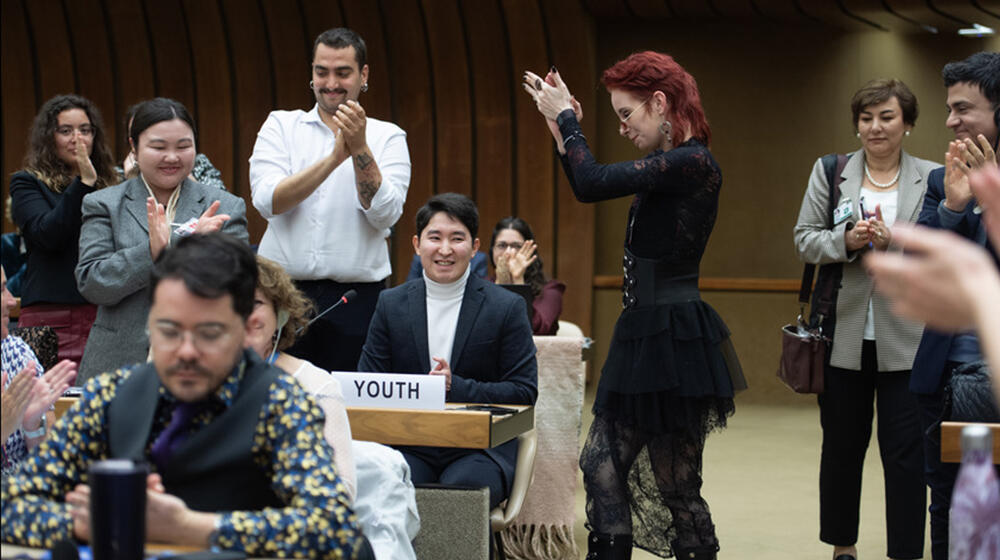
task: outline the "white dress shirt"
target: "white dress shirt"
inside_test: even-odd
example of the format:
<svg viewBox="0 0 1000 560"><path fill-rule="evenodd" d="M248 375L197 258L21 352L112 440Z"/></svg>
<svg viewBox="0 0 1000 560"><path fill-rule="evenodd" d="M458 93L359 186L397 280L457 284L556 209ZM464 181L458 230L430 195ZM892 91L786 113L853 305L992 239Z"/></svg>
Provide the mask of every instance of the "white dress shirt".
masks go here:
<svg viewBox="0 0 1000 560"><path fill-rule="evenodd" d="M385 239L402 212L410 180L411 166L404 131L394 124L368 117L366 127L367 142L382 175L382 182L368 209L364 209L358 199L353 161L349 158L336 168L317 189L295 207L279 215L273 212L272 201L275 189L279 182L311 165L332 152L335 144L335 134L319 117L318 106L309 111L272 111L260 129L250 161L250 179L253 205L268 222L259 250L260 254L280 264L296 280L331 279L340 282L373 282L382 280L391 273L388 247Z"/></svg>

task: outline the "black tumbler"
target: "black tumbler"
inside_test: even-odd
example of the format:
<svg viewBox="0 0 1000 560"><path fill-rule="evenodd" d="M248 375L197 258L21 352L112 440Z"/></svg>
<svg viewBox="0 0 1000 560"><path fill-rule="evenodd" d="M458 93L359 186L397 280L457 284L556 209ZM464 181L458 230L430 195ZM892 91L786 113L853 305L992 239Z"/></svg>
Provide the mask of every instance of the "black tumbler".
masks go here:
<svg viewBox="0 0 1000 560"><path fill-rule="evenodd" d="M89 470L91 547L94 560L138 560L143 558L145 539L146 483L148 468L145 463L138 463L125 459L113 459L93 463Z"/></svg>

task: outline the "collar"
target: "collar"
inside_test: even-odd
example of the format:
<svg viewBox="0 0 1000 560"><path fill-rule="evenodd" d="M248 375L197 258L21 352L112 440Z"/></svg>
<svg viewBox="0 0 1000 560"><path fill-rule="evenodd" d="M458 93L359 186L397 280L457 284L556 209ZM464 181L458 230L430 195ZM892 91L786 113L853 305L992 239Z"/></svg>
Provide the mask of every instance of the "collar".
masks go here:
<svg viewBox="0 0 1000 560"><path fill-rule="evenodd" d="M222 408L229 408L232 404L238 394L245 372L247 365L247 361L245 355L241 354L239 363L233 369L220 386L214 393L210 394L206 401L210 403L217 403L222 405ZM158 391L161 399L169 403L174 403L176 399L166 388L161 382Z"/></svg>
<svg viewBox="0 0 1000 560"><path fill-rule="evenodd" d="M186 178L185 176L172 192L165 208L165 216L168 223L174 222L178 200ZM150 197L156 199L155 194L140 172L138 176Z"/></svg>
<svg viewBox="0 0 1000 560"><path fill-rule="evenodd" d="M460 279L448 284L438 283L429 278L424 270L423 276L426 288L426 295L428 299L443 300L459 298L464 295L465 288L470 275L471 267L471 262Z"/></svg>
<svg viewBox="0 0 1000 560"><path fill-rule="evenodd" d="M319 114L318 103L316 103L311 110L306 113L302 120L304 122L313 122L318 123L326 127L326 124L322 120Z"/></svg>

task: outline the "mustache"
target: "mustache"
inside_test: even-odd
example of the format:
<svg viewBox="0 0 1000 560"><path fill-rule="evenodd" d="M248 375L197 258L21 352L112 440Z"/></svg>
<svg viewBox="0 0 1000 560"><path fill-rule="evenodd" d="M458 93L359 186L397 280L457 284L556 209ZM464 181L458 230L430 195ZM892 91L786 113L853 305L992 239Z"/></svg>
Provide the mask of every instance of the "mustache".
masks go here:
<svg viewBox="0 0 1000 560"><path fill-rule="evenodd" d="M347 93L345 89L339 88L334 89L326 88L320 88L319 91L322 94L336 93L337 94L345 94Z"/></svg>
<svg viewBox="0 0 1000 560"><path fill-rule="evenodd" d="M179 361L179 362L171 366L167 370L167 375L171 375L183 370L193 372L200 376L206 377L210 377L211 375L209 371L201 366L196 362Z"/></svg>

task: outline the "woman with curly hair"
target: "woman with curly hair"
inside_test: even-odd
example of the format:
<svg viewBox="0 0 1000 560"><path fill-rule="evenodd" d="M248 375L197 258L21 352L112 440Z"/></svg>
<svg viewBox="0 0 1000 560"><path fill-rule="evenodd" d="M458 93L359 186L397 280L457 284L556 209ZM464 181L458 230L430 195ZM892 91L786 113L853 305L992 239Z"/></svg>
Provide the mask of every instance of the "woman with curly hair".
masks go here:
<svg viewBox="0 0 1000 560"><path fill-rule="evenodd" d="M33 123L23 169L12 176L10 186L12 219L22 233L28 252L27 266L21 283L21 311L19 326L49 325L55 330L59 338L59 358L79 363L97 310L81 295L76 285L74 272L78 259L78 245L82 221L81 201L86 194L118 182L110 150L107 146L103 120L97 107L90 101L78 95L60 95L49 100L42 106Z"/></svg>

